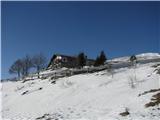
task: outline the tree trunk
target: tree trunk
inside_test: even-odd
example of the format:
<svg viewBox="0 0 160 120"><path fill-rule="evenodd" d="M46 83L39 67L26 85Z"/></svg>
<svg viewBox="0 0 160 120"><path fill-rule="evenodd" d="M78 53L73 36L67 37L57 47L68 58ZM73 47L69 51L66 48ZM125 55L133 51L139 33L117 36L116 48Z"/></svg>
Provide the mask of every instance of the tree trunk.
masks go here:
<svg viewBox="0 0 160 120"><path fill-rule="evenodd" d="M38 78L40 78L39 74L39 70L38 73Z"/></svg>
<svg viewBox="0 0 160 120"><path fill-rule="evenodd" d="M18 71L18 79L20 79L20 71Z"/></svg>
<svg viewBox="0 0 160 120"><path fill-rule="evenodd" d="M39 74L40 70L40 68L41 67L37 66L37 70L38 78L40 78Z"/></svg>

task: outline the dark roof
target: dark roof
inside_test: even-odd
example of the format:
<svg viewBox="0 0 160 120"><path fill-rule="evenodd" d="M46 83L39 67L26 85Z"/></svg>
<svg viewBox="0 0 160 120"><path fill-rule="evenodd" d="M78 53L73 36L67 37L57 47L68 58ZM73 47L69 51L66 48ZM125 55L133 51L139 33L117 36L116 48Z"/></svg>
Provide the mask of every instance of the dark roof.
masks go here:
<svg viewBox="0 0 160 120"><path fill-rule="evenodd" d="M60 56L69 58L70 59L77 59L77 56L72 56L59 54L56 54L56 56ZM96 61L93 59L89 59L87 58L88 61Z"/></svg>
<svg viewBox="0 0 160 120"><path fill-rule="evenodd" d="M72 56L60 54L54 54L57 56L68 57L66 58L76 59L77 57L76 56Z"/></svg>
<svg viewBox="0 0 160 120"><path fill-rule="evenodd" d="M77 59L77 56L72 56L60 54L54 54L51 59L48 65L48 68L52 63L52 61L57 57L55 56L60 56L68 58L69 59L73 59L71 60L76 59ZM92 59L86 59L89 61L93 61L94 62L96 60Z"/></svg>
<svg viewBox="0 0 160 120"><path fill-rule="evenodd" d="M58 56L66 57L70 59L76 59L76 56L72 56L59 54L54 54L51 59L48 65L48 67L51 65L53 60Z"/></svg>

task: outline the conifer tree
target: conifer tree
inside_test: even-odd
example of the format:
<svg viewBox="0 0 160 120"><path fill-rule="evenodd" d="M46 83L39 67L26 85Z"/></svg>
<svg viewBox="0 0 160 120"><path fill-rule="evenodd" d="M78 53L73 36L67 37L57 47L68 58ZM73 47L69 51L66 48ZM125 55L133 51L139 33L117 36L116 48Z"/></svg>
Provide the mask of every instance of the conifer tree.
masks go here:
<svg viewBox="0 0 160 120"><path fill-rule="evenodd" d="M87 57L82 51L80 54L79 52L78 59L78 66L81 67L85 66L86 65L86 61Z"/></svg>

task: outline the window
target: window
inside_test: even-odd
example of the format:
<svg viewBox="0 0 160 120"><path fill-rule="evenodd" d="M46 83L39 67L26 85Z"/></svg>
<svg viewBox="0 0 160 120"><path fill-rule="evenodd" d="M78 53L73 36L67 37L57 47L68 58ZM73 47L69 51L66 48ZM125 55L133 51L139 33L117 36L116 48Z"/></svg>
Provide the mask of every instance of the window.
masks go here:
<svg viewBox="0 0 160 120"><path fill-rule="evenodd" d="M62 60L63 62L67 62L67 58L63 58Z"/></svg>

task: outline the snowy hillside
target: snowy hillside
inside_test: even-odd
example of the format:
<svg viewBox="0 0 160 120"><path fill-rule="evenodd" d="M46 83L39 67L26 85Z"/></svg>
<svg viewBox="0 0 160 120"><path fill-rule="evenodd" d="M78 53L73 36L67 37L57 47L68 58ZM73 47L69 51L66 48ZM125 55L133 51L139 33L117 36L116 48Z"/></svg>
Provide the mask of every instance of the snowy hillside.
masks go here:
<svg viewBox="0 0 160 120"><path fill-rule="evenodd" d="M158 53L144 53L136 55L137 59L140 60L153 59L155 59L160 58L160 54ZM112 61L124 61L122 62L126 61L130 61L129 60L130 57L128 56L124 56L126 57L121 57L112 59Z"/></svg>
<svg viewBox="0 0 160 120"><path fill-rule="evenodd" d="M24 82L20 81L16 82L4 82L2 90L3 93L2 98L2 115L5 120L70 120L159 120L160 116L160 106L154 105L146 104L153 101L153 96L157 94L158 98L154 96L154 100L160 101L160 75L158 71L160 68L160 62L152 62L145 64L137 64L136 68L130 67L115 69L112 72L105 70L99 72L82 74L56 79L56 82L52 82L51 78L42 79L36 79ZM142 54L138 56L145 59L149 59ZM148 55L156 58L155 55L149 55ZM48 71L45 72L48 73Z"/></svg>

